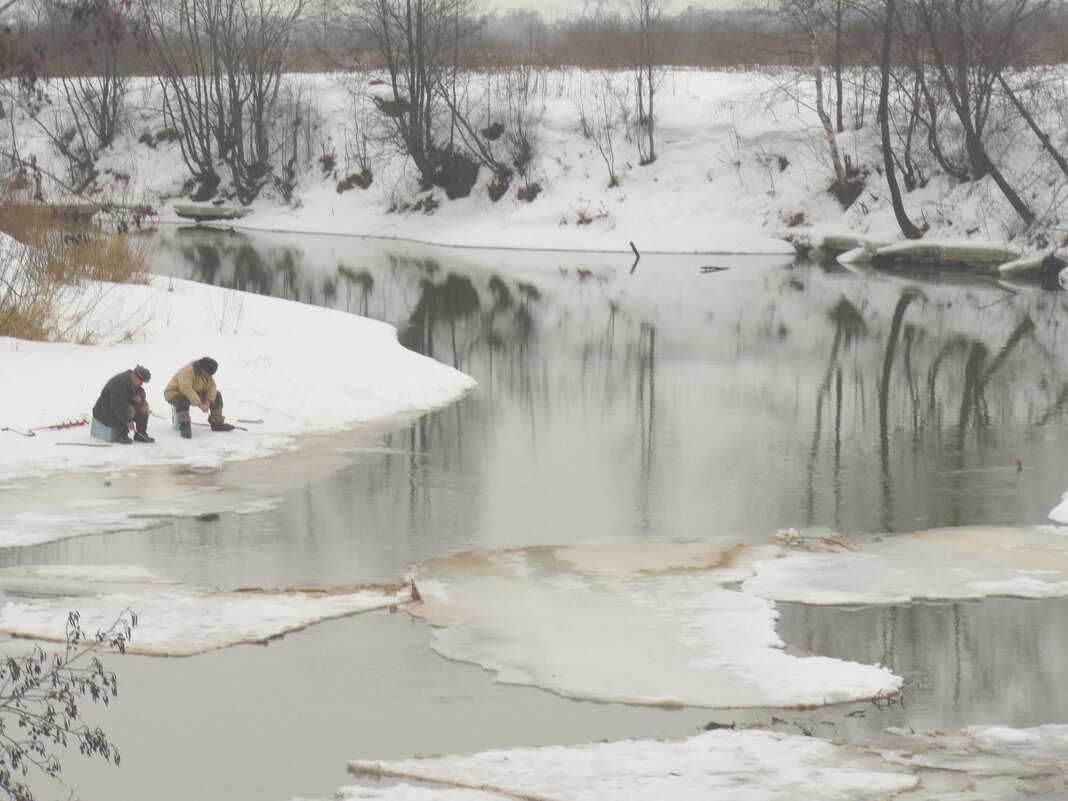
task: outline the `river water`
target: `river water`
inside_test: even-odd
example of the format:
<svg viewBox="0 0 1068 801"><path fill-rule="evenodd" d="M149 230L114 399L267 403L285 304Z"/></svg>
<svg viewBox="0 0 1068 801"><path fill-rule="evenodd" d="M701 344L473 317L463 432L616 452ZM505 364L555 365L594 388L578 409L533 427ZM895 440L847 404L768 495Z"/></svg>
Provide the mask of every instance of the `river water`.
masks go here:
<svg viewBox="0 0 1068 801"><path fill-rule="evenodd" d="M204 481L242 484L252 475L274 507L261 513L167 520L148 530L84 537L6 553L5 564L138 564L171 579L232 588L318 586L398 580L414 562L461 552L575 543L766 542L781 527L858 536L975 524L1041 525L1067 486L1063 292L954 274L890 275L774 257L615 255L458 250L347 238L180 228L161 231L156 259L165 274L364 314L396 325L403 344L473 375L480 385L458 403L417 420L310 440L303 455L229 467ZM124 754L120 769L69 757L63 774L80 798L245 801L329 796L347 782L345 760L629 737L679 737L709 723L783 716L782 711L673 710L578 702L535 689L498 685L479 667L445 661L430 651L427 627L405 615L370 614L324 623L261 646L240 646L182 660L125 656L111 664L121 677L119 701L100 721ZM1063 602L998 601L826 610L783 604L779 633L791 647L857 660L881 661L911 679L906 705L795 713L809 729L816 721L857 738L891 724L927 728L1068 722L1068 698L1054 688L1068 666Z"/></svg>

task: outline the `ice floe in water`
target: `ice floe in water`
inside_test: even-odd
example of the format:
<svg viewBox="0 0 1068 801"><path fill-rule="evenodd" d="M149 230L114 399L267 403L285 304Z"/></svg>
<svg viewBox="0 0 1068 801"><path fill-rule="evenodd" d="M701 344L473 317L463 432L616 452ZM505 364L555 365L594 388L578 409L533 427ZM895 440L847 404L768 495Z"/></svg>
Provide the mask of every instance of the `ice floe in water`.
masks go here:
<svg viewBox="0 0 1068 801"><path fill-rule="evenodd" d="M792 801L800 799L931 801L1006 801L1023 797L1064 798L1067 788L1064 768L1068 762L1068 726L1046 726L1030 729L980 727L954 733L891 732L877 748L852 746L817 738L759 730L716 730L678 741L634 741L489 751L472 755L381 761L351 761L349 770L361 777L417 781L423 784L357 785L341 788L337 798L388 801L488 801L502 797L578 801L632 801L636 799L671 799L675 801L703 801L723 798L732 801Z"/></svg>
<svg viewBox="0 0 1068 801"><path fill-rule="evenodd" d="M1062 495L1061 502L1049 512L1048 517L1057 523L1068 524L1068 491ZM1068 268L1061 273L1068 279ZM1062 284L1068 285L1065 280L1062 280Z"/></svg>
<svg viewBox="0 0 1068 801"><path fill-rule="evenodd" d="M1050 598L1068 596L1068 530L1053 527L1025 528L994 526L975 526L930 530L850 543L834 540L829 551L792 550L754 565L754 574L743 582L744 591L767 599L812 604L898 604L918 600L972 600L990 597Z"/></svg>
<svg viewBox="0 0 1068 801"><path fill-rule="evenodd" d="M902 681L881 666L789 653L775 631L777 601L811 604L897 604L920 600L963 600L999 596L1046 598L1068 596L1068 530L1056 527L1028 528L975 526L852 540L798 537L782 546L664 545L588 545L462 555L426 562L417 579L424 601L409 610L435 626L433 648L447 658L475 663L496 673L500 682L537 686L570 697L637 704L724 708L817 706L892 694Z"/></svg>
<svg viewBox="0 0 1068 801"><path fill-rule="evenodd" d="M139 617L127 652L161 656L187 656L241 643L259 643L325 620L410 602L410 588L349 587L320 590L261 590L222 592L212 588L178 585L158 578L138 567L108 566L75 568L39 566L0 570L0 586L8 592L29 592L56 596L23 602L9 599L0 609L0 630L14 636L54 641L64 641L68 612L77 611L87 634L107 628L128 608Z"/></svg>
<svg viewBox="0 0 1068 801"><path fill-rule="evenodd" d="M480 801L499 797L611 801L618 799L671 799L675 801L702 801L719 798L741 801L814 798L865 801L887 797L916 786L916 777L886 768L881 759L815 738L761 731L712 731L681 741L625 741L577 746L558 746L485 752L469 756L417 759L384 762L352 761L349 769L358 775L386 776L468 788L464 793L407 785L389 788L346 787L339 792L340 799L382 799L390 801Z"/></svg>
<svg viewBox="0 0 1068 801"><path fill-rule="evenodd" d="M752 574L752 562L777 553L771 547L718 548L707 546L680 546L672 559L672 546L641 548L542 548L482 555L463 555L427 562L417 580L424 602L409 609L436 626L433 648L448 658L476 663L495 672L500 682L537 686L571 697L638 704L707 707L812 706L869 698L897 692L902 681L883 667L823 657L790 655L775 631L777 613L771 601L738 591L733 585Z"/></svg>

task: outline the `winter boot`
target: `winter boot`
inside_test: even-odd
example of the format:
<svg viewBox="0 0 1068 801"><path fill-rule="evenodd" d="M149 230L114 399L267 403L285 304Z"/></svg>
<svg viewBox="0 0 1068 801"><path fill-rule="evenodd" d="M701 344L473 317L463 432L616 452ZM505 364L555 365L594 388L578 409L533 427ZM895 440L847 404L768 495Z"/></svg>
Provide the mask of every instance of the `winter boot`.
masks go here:
<svg viewBox="0 0 1068 801"><path fill-rule="evenodd" d="M212 422L210 425L211 430L215 432L227 432L232 431L236 428L231 424L220 421L218 422Z"/></svg>
<svg viewBox="0 0 1068 801"><path fill-rule="evenodd" d="M189 439L192 437L191 426L191 422L180 422L179 425L180 434L182 438Z"/></svg>
<svg viewBox="0 0 1068 801"><path fill-rule="evenodd" d="M141 414L134 417L134 421L136 426L136 430L133 436L134 443L153 443L155 440L147 434L148 414Z"/></svg>
<svg viewBox="0 0 1068 801"><path fill-rule="evenodd" d="M115 429L116 433L113 440L116 444L131 444L132 441L129 435L128 430L124 429Z"/></svg>

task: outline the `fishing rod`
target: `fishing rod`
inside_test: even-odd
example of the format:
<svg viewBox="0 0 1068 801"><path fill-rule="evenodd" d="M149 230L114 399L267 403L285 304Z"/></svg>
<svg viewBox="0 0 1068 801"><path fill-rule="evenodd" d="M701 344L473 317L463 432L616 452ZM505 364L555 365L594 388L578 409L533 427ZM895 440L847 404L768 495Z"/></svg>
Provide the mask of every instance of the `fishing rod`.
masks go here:
<svg viewBox="0 0 1068 801"><path fill-rule="evenodd" d="M210 427L212 424L197 421L193 421L192 425L204 427ZM235 425L234 428L238 430L244 431L248 432L248 429L244 427L239 425Z"/></svg>

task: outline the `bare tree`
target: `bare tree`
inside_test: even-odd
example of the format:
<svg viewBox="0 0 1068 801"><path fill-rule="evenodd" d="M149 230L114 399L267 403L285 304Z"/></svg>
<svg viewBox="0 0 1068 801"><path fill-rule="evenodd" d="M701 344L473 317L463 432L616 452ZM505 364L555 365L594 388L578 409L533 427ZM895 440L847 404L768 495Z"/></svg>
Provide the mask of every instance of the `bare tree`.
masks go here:
<svg viewBox="0 0 1068 801"><path fill-rule="evenodd" d="M115 105L120 92L112 92L114 84L108 84L108 96L102 100L98 91L94 95L100 115L79 117L71 141L82 131L87 134L85 143L68 147L54 125L46 124L40 115L47 105L40 84L43 79L67 74L67 64L76 63L83 65L81 75L88 75L85 66L100 61L106 51L133 50L141 40L141 30L135 15L131 13L133 0L0 0L0 117L14 106L19 106L42 126L46 135L80 167L90 164L102 144L93 127L99 123L99 133L109 142L119 115ZM71 187L64 179L46 172L35 161L22 159L16 139L12 138L3 145L3 155L19 171L33 176L33 181L39 184L46 177L61 185L66 192L78 193L86 181L76 179ZM106 67L97 67L98 72L108 71ZM88 90L82 99L89 99Z"/></svg>
<svg viewBox="0 0 1068 801"><path fill-rule="evenodd" d="M893 45L896 22L896 0L885 0L885 11L882 25L883 33L880 61L880 86L878 116L885 173L895 217L902 232L908 239L919 239L923 233L912 221L906 212L897 178L894 151L890 133L890 98L891 76L893 64Z"/></svg>
<svg viewBox="0 0 1068 801"><path fill-rule="evenodd" d="M834 174L833 192L844 206L850 205L856 196L857 185L852 179L847 163L843 160L837 143L836 128L828 111L825 92L823 40L827 32L831 30L835 7L832 0L777 0L776 8L798 28L805 40L807 67L815 89L815 110L826 140Z"/></svg>
<svg viewBox="0 0 1068 801"><path fill-rule="evenodd" d="M617 128L625 125L628 104L623 92L614 84L610 72L600 76L600 85L596 87L589 97L585 97L577 104L578 120L582 136L593 144L605 163L609 177L608 188L619 186L615 152Z"/></svg>
<svg viewBox="0 0 1068 801"><path fill-rule="evenodd" d="M277 145L272 129L278 106L285 52L295 23L304 8L304 0L162 0L155 4L152 28L153 57L164 88L164 113L170 125L182 133L180 140L183 157L199 187L195 199L211 198L221 182L217 169L222 166L228 170L236 196L244 203L251 202L270 179Z"/></svg>
<svg viewBox="0 0 1068 801"><path fill-rule="evenodd" d="M478 162L467 149L472 145L478 154L476 127L464 116L464 76L479 53L478 38L487 21L478 0L345 0L342 4L375 65L384 68L386 75L385 91L375 95L376 105L387 121L397 146L414 162L423 188L440 187L452 198L468 195L478 173Z"/></svg>
<svg viewBox="0 0 1068 801"><path fill-rule="evenodd" d="M1028 0L1007 0L993 3L986 0L910 0L909 13L914 18L917 40L923 45L915 69L923 75L930 64L939 88L944 94L962 134L969 175L974 180L989 175L1024 223L1030 226L1037 216L990 155L986 140L986 134L995 99L996 75L1023 51L1021 39L1025 32L1025 22L1045 3ZM938 112L931 98L932 118Z"/></svg>
<svg viewBox="0 0 1068 801"><path fill-rule="evenodd" d="M655 131L655 103L658 90L664 76L669 39L669 28L666 17L670 0L618 0L623 17L624 33L628 40L627 49L635 69L636 123L639 129L639 152L642 165L652 163L656 158Z"/></svg>
<svg viewBox="0 0 1068 801"><path fill-rule="evenodd" d="M1039 141L1044 149L1058 166L1064 176L1068 178L1068 160L1064 155L1053 143L1049 134L1040 124L1032 112L1025 103L1019 92L1013 89L999 68L995 73L995 77L1001 90Z"/></svg>

